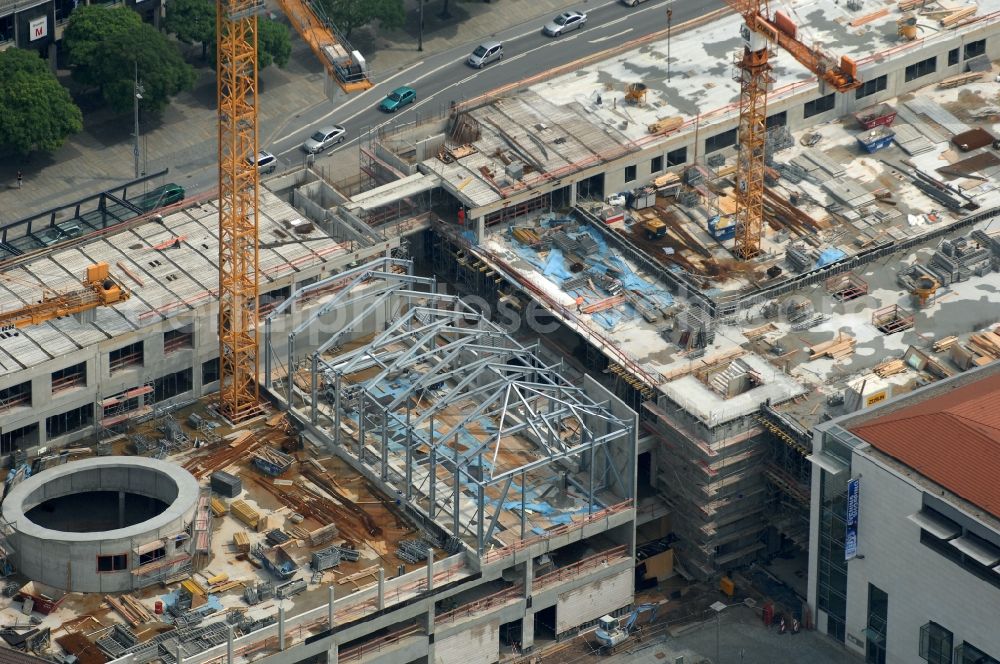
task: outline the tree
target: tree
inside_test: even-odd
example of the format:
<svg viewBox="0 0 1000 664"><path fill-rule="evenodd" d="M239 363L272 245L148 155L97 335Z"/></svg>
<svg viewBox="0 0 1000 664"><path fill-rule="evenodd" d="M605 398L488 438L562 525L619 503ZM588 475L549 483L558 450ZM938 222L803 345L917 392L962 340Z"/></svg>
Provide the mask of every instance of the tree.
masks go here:
<svg viewBox="0 0 1000 664"><path fill-rule="evenodd" d="M264 69L272 63L283 69L288 62L291 54L291 43L288 26L275 20L258 18L258 69Z"/></svg>
<svg viewBox="0 0 1000 664"><path fill-rule="evenodd" d="M291 52L291 42L288 26L275 20L258 17L258 70L262 70L273 63L283 68L289 60ZM209 61L215 68L217 55L213 49L209 54ZM214 42L216 38L214 24L210 41Z"/></svg>
<svg viewBox="0 0 1000 664"><path fill-rule="evenodd" d="M353 29L378 21L381 27L388 29L396 29L403 26L405 19L403 0L319 0L320 5L336 28L348 39Z"/></svg>
<svg viewBox="0 0 1000 664"><path fill-rule="evenodd" d="M192 44L200 43L202 47L202 60L207 59L207 47L214 42L216 20L215 3L207 0L170 0L163 25L166 32L174 34L182 42Z"/></svg>
<svg viewBox="0 0 1000 664"><path fill-rule="evenodd" d="M35 51L13 48L0 52L0 150L27 154L34 150L52 151L60 147L68 136L82 130L82 114L71 98L67 90L61 86L49 67Z"/></svg>
<svg viewBox="0 0 1000 664"><path fill-rule="evenodd" d="M186 64L174 44L153 27L143 22L136 13L127 8L91 5L79 7L71 16L64 35L64 41L75 80L98 88L104 101L116 112L132 110L136 67L143 88L141 106L144 110L161 111L174 95L193 86L196 77L193 68Z"/></svg>

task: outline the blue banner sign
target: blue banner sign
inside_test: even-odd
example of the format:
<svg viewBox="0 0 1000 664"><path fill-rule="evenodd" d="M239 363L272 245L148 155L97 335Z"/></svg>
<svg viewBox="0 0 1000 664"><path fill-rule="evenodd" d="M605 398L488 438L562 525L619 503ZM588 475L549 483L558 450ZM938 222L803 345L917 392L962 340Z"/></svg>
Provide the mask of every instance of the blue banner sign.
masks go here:
<svg viewBox="0 0 1000 664"><path fill-rule="evenodd" d="M848 481L846 516L845 551L845 560L850 560L855 558L857 554L858 526L859 512L859 479L852 479Z"/></svg>

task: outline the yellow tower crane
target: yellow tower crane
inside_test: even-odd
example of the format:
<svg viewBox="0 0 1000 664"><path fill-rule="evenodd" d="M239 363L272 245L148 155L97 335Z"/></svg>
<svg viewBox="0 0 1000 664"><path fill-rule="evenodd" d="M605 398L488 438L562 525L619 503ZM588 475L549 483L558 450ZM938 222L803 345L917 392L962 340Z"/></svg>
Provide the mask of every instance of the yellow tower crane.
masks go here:
<svg viewBox="0 0 1000 664"><path fill-rule="evenodd" d="M770 48L773 43L790 54L824 83L841 93L858 88L862 83L858 77L856 63L845 55L838 61L815 46L810 46L799 40L794 22L783 12L777 11L772 20L767 0L725 0L728 4L742 15L744 22L741 32L744 39L744 50L737 56L735 80L740 84L739 154L736 175L736 224L734 254L742 260L750 260L759 255L763 229L763 211L767 106L767 92L770 81Z"/></svg>
<svg viewBox="0 0 1000 664"><path fill-rule="evenodd" d="M257 15L263 11L263 0L217 0L217 60L219 203L219 322L220 360L220 411L232 421L239 422L260 413L257 324L258 318L258 218L259 176L255 161L247 158L258 153L258 90Z"/></svg>

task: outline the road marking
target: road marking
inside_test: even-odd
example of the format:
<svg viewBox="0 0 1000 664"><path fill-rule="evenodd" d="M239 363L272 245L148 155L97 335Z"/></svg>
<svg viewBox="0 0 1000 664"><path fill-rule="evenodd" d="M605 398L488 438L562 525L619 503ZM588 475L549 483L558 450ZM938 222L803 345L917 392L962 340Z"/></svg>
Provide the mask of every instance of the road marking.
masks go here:
<svg viewBox="0 0 1000 664"><path fill-rule="evenodd" d="M309 124L318 125L336 114L344 111L344 107L356 102L375 90L377 86L374 86L358 94L351 97L328 113ZM401 70L395 74L381 81L379 85L386 83L424 64L424 61L420 61ZM305 127L273 140L272 139L271 143L281 142L305 131ZM349 121L366 110L363 109L346 119L341 120L341 123Z"/></svg>
<svg viewBox="0 0 1000 664"><path fill-rule="evenodd" d="M593 40L589 40L588 43L593 44L613 39L632 32L635 28L629 28L625 30L616 34L603 37Z"/></svg>

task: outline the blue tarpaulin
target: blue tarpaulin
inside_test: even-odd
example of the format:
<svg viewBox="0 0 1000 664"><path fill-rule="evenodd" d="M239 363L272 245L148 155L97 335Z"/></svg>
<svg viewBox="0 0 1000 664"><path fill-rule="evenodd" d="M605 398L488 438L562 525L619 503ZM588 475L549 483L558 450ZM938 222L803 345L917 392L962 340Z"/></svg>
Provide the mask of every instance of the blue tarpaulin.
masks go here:
<svg viewBox="0 0 1000 664"><path fill-rule="evenodd" d="M837 261L845 257L847 255L843 251L837 248L829 248L824 250L820 253L815 267L819 268Z"/></svg>

